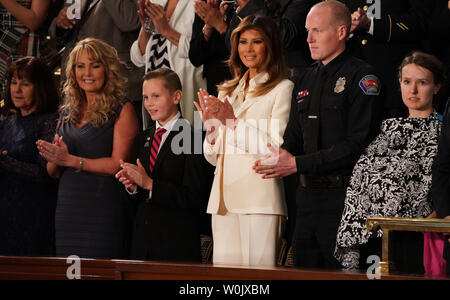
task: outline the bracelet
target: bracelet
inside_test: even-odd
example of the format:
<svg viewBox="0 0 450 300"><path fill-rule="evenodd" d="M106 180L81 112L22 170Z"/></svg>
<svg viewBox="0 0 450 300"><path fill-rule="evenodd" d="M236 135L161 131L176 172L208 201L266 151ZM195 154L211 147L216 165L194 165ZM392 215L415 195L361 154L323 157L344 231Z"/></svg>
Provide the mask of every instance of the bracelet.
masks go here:
<svg viewBox="0 0 450 300"><path fill-rule="evenodd" d="M80 172L83 170L83 158L80 157L79 162L79 167L75 172L79 173Z"/></svg>

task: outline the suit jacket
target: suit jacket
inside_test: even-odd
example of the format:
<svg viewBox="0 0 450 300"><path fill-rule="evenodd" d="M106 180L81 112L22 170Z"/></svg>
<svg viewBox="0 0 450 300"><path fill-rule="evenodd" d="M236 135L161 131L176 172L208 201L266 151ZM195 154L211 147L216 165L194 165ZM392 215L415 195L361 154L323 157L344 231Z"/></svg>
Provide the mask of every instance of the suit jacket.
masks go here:
<svg viewBox="0 0 450 300"><path fill-rule="evenodd" d="M432 174L432 191L431 193L434 207L437 213L437 218L444 218L450 215L450 127L450 106L448 101L444 116L444 121L442 126L441 135L439 139L438 151L433 163ZM450 275L450 243L446 237L443 256L447 261L447 275Z"/></svg>
<svg viewBox="0 0 450 300"><path fill-rule="evenodd" d="M374 18L374 34L371 35L364 31L359 31L355 32L353 37L348 40L348 47L351 54L365 61L371 65L376 67L381 77L381 80L385 86L384 90L386 93L385 110L403 110L405 107L402 102L398 83L397 70L404 57L412 51L422 48L422 40L426 39L431 15L434 5L434 1L412 0L380 0L380 11L375 11L381 18ZM366 0L339 0L347 5L352 13L359 8L363 8L368 5Z"/></svg>
<svg viewBox="0 0 450 300"><path fill-rule="evenodd" d="M435 210L436 210L438 218L444 218L450 215L450 127L450 105L447 104L442 127L441 134L439 141L437 154L433 162L432 185L432 198Z"/></svg>
<svg viewBox="0 0 450 300"><path fill-rule="evenodd" d="M134 196L137 207L133 237L131 255L133 259L141 259L179 261L201 261L200 240L202 214L204 214L212 180L212 170L205 160L202 154L202 131L194 133L189 124L183 119L179 119L165 141L160 150L151 176L153 180L152 198L148 199L148 191L140 189L138 194ZM144 167L148 172L150 151L155 131L155 125L139 135L135 140L131 158L133 163L139 158ZM177 145L185 146L185 153L177 154ZM200 154L193 154L195 149ZM180 142L181 137L185 138Z"/></svg>
<svg viewBox="0 0 450 300"><path fill-rule="evenodd" d="M260 73L251 80L249 90L245 101L241 102L248 72L247 72L229 99L233 107L235 116L240 120L234 131L223 126L218 129L218 135L214 145L209 144L206 139L204 145L205 157L212 165L216 166L214 179L208 206L207 212L211 214L225 214L227 210L232 213L249 214L270 214L286 216L287 212L282 179L262 179L261 175L255 173L252 167L255 161L270 153L267 147L267 143L277 146L281 145L283 141L283 134L288 122L293 84L290 80L283 80L267 94L257 97L251 95L257 84L264 83L268 78L267 73ZM225 95L221 93L218 98L223 99Z"/></svg>
<svg viewBox="0 0 450 300"><path fill-rule="evenodd" d="M49 30L51 36L57 38L66 48L62 60L62 78L65 79L65 68L70 51L72 50L76 43L88 37L99 38L115 48L123 65L123 74L128 80L128 85L127 96L133 101L141 101L142 97L142 77L144 73L143 68L138 68L131 62L129 52L133 43L137 38L139 33L140 23L137 12L138 8L136 0L92 0L92 3L88 6L88 0L81 0L81 19L73 29L67 31L56 27L56 17L53 21Z"/></svg>

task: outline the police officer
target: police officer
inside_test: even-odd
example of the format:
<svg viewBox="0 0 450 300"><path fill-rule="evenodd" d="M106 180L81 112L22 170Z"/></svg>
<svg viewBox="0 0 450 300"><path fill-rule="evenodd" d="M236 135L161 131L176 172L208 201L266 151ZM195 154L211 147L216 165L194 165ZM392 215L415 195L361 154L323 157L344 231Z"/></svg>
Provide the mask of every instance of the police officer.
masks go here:
<svg viewBox="0 0 450 300"><path fill-rule="evenodd" d="M351 23L350 12L346 6L338 1L331 0L314 5L306 18L306 27L308 31L308 42L312 58L317 61L296 80L290 118L284 137L284 143L281 149L272 149L272 154L262 160L256 161L254 168L257 173L263 174L263 178L284 177L295 173L299 174L299 184L296 197L296 222L293 245L294 255L294 265L302 267L325 268L341 268L333 256L337 231L344 205L345 193L353 167L365 147L375 135L378 124L377 109L381 86L378 78L368 64L351 56L346 50L346 41Z"/></svg>
<svg viewBox="0 0 450 300"><path fill-rule="evenodd" d="M406 109L400 95L396 70L405 56L414 50L425 50L422 40L426 40L435 0L371 0L339 0L345 3L352 13L352 20L351 35L348 41L348 48L353 55L376 67L385 88L383 89L386 95L383 112L385 117L399 117Z"/></svg>

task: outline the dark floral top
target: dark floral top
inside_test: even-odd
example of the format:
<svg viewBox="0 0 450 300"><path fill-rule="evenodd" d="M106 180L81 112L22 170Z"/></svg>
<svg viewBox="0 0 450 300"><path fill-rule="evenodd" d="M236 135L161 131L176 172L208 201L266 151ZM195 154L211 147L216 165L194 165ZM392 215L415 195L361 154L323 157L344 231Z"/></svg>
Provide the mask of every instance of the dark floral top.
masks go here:
<svg viewBox="0 0 450 300"><path fill-rule="evenodd" d="M46 170L46 161L40 156L36 146L36 141L40 139L51 141L54 137L57 118L57 114L41 114L33 113L25 117L18 115L9 115L5 120L0 121L0 255L22 255L37 256L52 255L54 251L54 214L56 199L56 182L50 179ZM1 154L2 151L7 151L7 155Z"/></svg>

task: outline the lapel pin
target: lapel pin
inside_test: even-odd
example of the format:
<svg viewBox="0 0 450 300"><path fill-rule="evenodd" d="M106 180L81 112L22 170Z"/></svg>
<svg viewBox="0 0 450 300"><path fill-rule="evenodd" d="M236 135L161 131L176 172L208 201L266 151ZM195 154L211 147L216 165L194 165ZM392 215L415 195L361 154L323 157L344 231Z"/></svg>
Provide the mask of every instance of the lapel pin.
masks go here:
<svg viewBox="0 0 450 300"><path fill-rule="evenodd" d="M304 91L299 92L296 97L297 103L301 103L304 99L301 99L309 95L309 91L308 90L304 90Z"/></svg>

